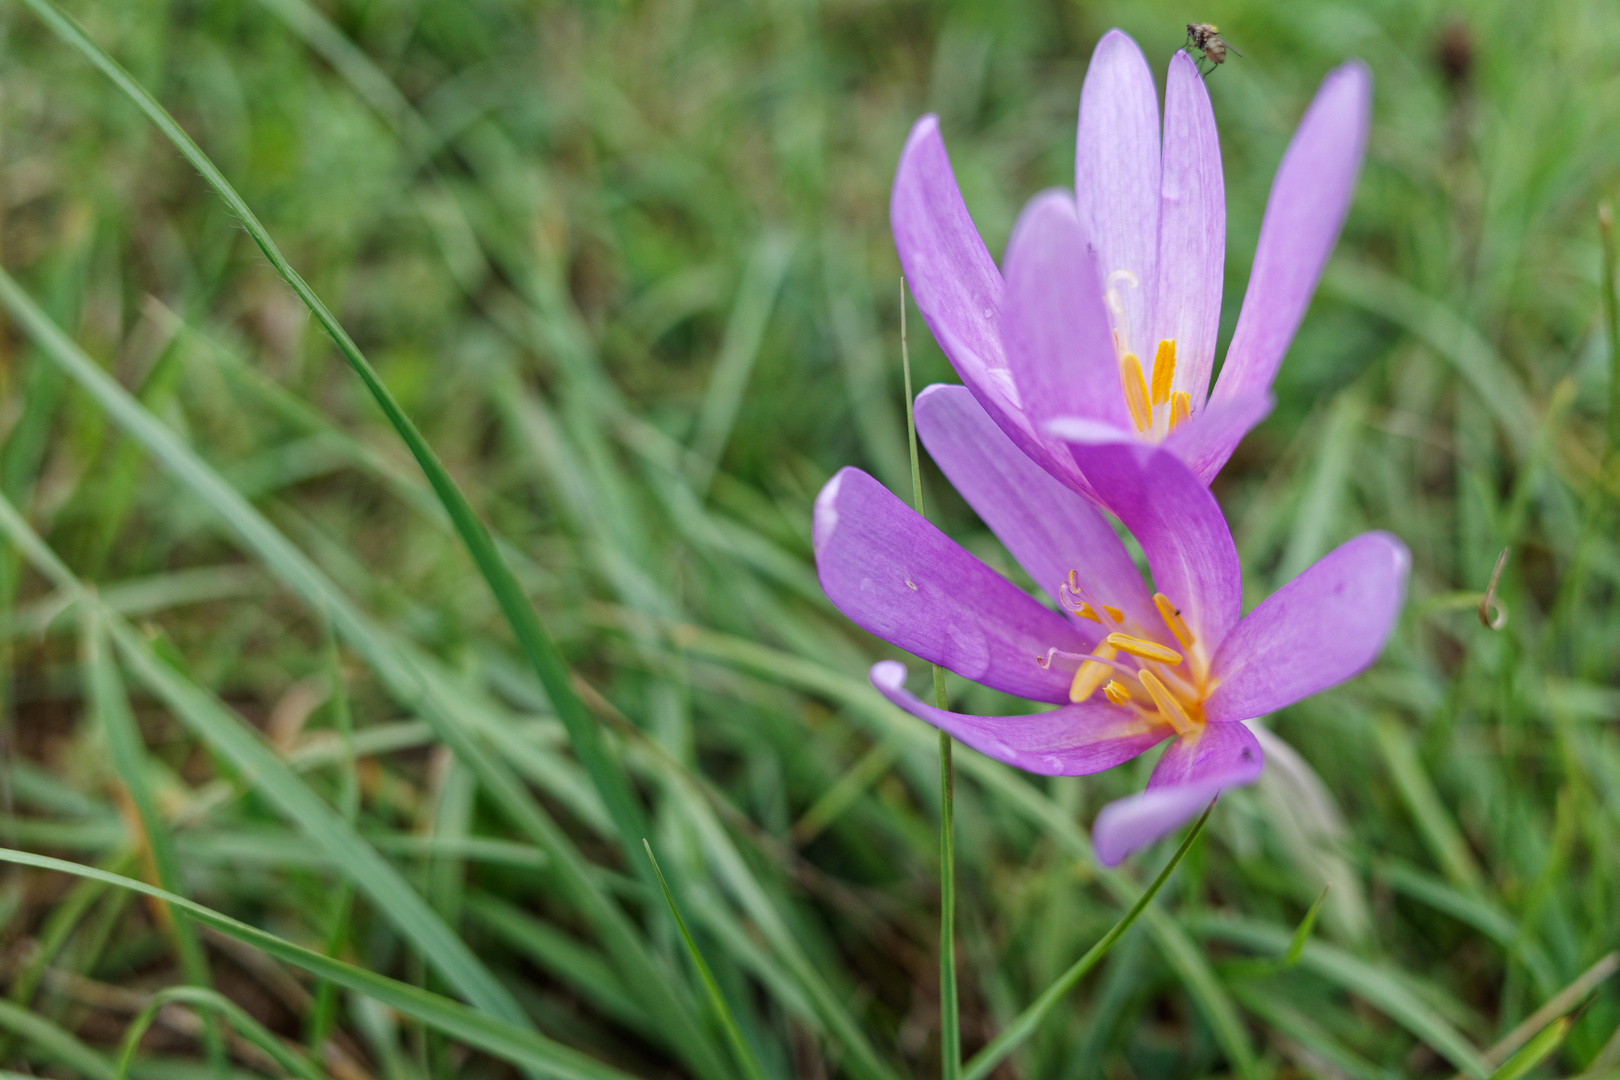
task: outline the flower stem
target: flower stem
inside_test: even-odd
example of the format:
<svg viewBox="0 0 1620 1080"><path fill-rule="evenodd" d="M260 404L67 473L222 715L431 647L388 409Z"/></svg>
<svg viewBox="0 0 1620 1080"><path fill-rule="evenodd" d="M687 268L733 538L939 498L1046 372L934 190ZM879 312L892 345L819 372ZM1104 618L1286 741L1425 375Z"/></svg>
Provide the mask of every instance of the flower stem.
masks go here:
<svg viewBox="0 0 1620 1080"><path fill-rule="evenodd" d="M1045 1018L1059 1002L1123 935L1137 919L1160 890L1201 833L1215 805L1213 799L1160 873L1126 914L1089 950L1056 980L968 1063L964 1080L981 1080L1034 1033Z"/></svg>
<svg viewBox="0 0 1620 1080"><path fill-rule="evenodd" d="M1620 445L1620 298L1616 292L1616 258L1612 204L1602 203L1598 208L1602 254L1601 290L1609 357L1609 371L1610 377L1605 472Z"/></svg>
<svg viewBox="0 0 1620 1080"><path fill-rule="evenodd" d="M947 733L939 731L941 813L939 841L941 886L940 957L941 1071L943 1080L959 1080L961 1073L959 1011L954 942L955 893L954 886L954 796L953 741ZM901 283L901 338L910 462L913 485L914 507L919 516L924 516L923 493L921 484L906 326L906 291L903 277ZM936 663L932 665L936 707L946 709L947 701L943 669Z"/></svg>

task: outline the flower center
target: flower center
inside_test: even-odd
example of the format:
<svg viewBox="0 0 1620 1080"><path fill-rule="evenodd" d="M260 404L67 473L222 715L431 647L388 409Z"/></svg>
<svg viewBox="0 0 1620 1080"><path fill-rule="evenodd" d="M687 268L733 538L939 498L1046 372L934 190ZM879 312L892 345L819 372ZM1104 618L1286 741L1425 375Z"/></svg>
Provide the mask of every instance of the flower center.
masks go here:
<svg viewBox="0 0 1620 1080"><path fill-rule="evenodd" d="M1131 327L1121 290L1122 286L1140 287L1136 275L1123 269L1108 274L1105 296L1113 324L1113 338L1122 390L1129 413L1138 432L1159 441L1190 415L1190 392L1172 390L1177 357L1174 339L1161 339L1157 344L1149 378L1132 346Z"/></svg>
<svg viewBox="0 0 1620 1080"><path fill-rule="evenodd" d="M1202 704L1210 691L1206 651L1195 639L1175 604L1162 592L1153 597L1163 628L1180 646L1180 651L1153 639L1164 636L1158 627L1140 627L1119 608L1088 600L1073 570L1059 586L1060 603L1071 613L1111 628L1090 654L1072 654L1053 649L1036 662L1046 668L1058 657L1077 663L1069 694L1072 703L1088 701L1100 688L1111 705L1130 709L1145 719L1170 724L1178 734L1189 734L1205 725Z"/></svg>

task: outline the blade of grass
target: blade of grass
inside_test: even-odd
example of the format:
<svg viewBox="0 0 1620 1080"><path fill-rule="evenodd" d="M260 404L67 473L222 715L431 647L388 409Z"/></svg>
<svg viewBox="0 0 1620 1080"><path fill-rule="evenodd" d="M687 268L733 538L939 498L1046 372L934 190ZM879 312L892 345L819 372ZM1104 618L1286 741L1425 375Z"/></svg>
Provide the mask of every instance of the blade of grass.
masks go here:
<svg viewBox="0 0 1620 1080"><path fill-rule="evenodd" d="M128 1025L113 1072L113 1080L126 1080L138 1050L140 1040L163 1006L171 1002L183 1003L214 1012L224 1019L247 1040L272 1058L279 1067L300 1080L329 1080L327 1074L301 1055L294 1053L273 1034L233 1001L215 991L202 987L170 987L155 993Z"/></svg>
<svg viewBox="0 0 1620 1080"><path fill-rule="evenodd" d="M1613 207L1603 202L1598 209L1602 255L1600 284L1602 307L1609 357L1609 392L1605 464L1611 461L1620 445L1620 296L1617 292L1617 267Z"/></svg>
<svg viewBox="0 0 1620 1080"><path fill-rule="evenodd" d="M0 848L0 862L65 873L153 897L182 910L191 918L292 965L371 998L488 1054L561 1080L628 1080L628 1075L531 1030L425 990L334 959L292 943L195 902L137 880L46 856ZM0 1001L0 1023L22 1032L37 1019L18 1007ZM90 1066L82 1071L111 1080L112 1070Z"/></svg>
<svg viewBox="0 0 1620 1080"><path fill-rule="evenodd" d="M718 1047L712 1046L691 1021L691 1007L683 991L654 960L628 918L596 885L579 850L496 753L491 753L475 734L513 739L509 729L493 730L487 714L468 699L465 685L443 673L436 661L373 624L323 572L167 427L143 407L60 330L4 270L0 268L0 301L53 362L61 366L124 430L144 446L177 479L217 513L253 552L315 611L329 618L402 704L418 711L456 755L471 767L506 818L551 859L561 885L597 929L631 987L660 1022L665 1036L700 1074L715 1075L725 1071Z"/></svg>
<svg viewBox="0 0 1620 1080"><path fill-rule="evenodd" d="M1559 1048L1572 1022L1571 1017L1565 1016L1546 1026L1517 1053L1491 1074L1489 1080L1517 1080L1532 1071Z"/></svg>
<svg viewBox="0 0 1620 1080"><path fill-rule="evenodd" d="M753 367L763 341L773 306L797 247L794 236L769 229L757 241L747 261L697 423L692 445L698 467L692 478L693 488L701 494L708 488L731 433Z"/></svg>
<svg viewBox="0 0 1620 1080"><path fill-rule="evenodd" d="M131 669L176 717L250 779L260 793L332 856L335 866L367 894L378 909L412 942L456 990L477 1006L520 1023L528 1019L511 994L409 884L329 806L316 796L258 735L208 693L193 684L155 654L144 637L109 613L104 624ZM28 526L9 502L0 495L0 529L36 568L50 577L58 587L77 592L78 602L99 613L98 603Z"/></svg>
<svg viewBox="0 0 1620 1080"><path fill-rule="evenodd" d="M717 1019L722 1026L740 1069L751 1080L764 1080L764 1074L752 1050L738 1028L722 992L677 907L648 841L644 837L643 844L672 916L682 936L690 957L706 990Z"/></svg>
<svg viewBox="0 0 1620 1080"><path fill-rule="evenodd" d="M156 795L149 780L145 748L120 675L108 651L105 629L93 615L87 622L82 646L92 705L107 743L109 755L137 811L157 883L171 892L183 893L183 881L171 831L158 806ZM197 987L210 988L211 982L206 955L192 925L184 917L176 918L170 913L169 924L187 981ZM208 1022L204 1031L208 1058L217 1065L224 1063L224 1049L216 1023Z"/></svg>
<svg viewBox="0 0 1620 1080"><path fill-rule="evenodd" d="M1136 921L1176 869L1201 833L1215 806L1213 799L1159 874L1122 918L1090 949L1061 975L976 1055L969 1060L963 1073L963 1080L981 1080L1036 1032L1040 1025L1063 998Z"/></svg>
<svg viewBox="0 0 1620 1080"><path fill-rule="evenodd" d="M957 1080L962 1075L958 989L955 958L954 799L953 739L942 729L938 734L940 789L939 853L941 890L940 965L940 992L942 1080ZM905 282L901 278L901 345L909 450L914 508L919 517L926 517L923 502L906 323L907 300ZM936 706L942 710L948 708L943 669L937 664L931 664Z"/></svg>
<svg viewBox="0 0 1620 1080"><path fill-rule="evenodd" d="M241 223L268 260L325 329L418 462L498 602L522 650L543 685L579 756L618 826L619 840L627 857L645 831L643 815L620 764L613 758L594 719L572 689L565 661L488 531L440 460L360 350L320 298L288 262L255 214L203 151L151 95L78 25L49 0L20 0L56 34L80 52L129 98L195 167Z"/></svg>
<svg viewBox="0 0 1620 1080"><path fill-rule="evenodd" d="M21 1006L8 1001L0 1000L0 1029L33 1045L48 1058L69 1066L84 1080L115 1080L113 1068L97 1053L61 1027Z"/></svg>

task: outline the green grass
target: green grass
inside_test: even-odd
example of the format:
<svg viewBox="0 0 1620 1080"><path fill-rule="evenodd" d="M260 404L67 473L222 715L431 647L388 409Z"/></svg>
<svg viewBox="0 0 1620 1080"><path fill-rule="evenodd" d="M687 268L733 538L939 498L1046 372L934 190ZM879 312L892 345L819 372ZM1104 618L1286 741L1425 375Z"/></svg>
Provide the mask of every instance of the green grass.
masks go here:
<svg viewBox="0 0 1620 1080"><path fill-rule="evenodd" d="M1164 3L521 4L516 0L68 0L65 8L134 80L123 90L19 0L0 3L0 378L2 846L30 852L0 875L0 1075L112 1077L130 1025L151 1016L131 1077L318 1075L410 1080L527 1076L737 1076L940 1076L939 742L864 684L867 665L894 650L855 631L818 593L809 552L810 503L826 476L857 463L909 498L897 265L887 230L888 183L909 123L937 110L971 209L996 254L1027 196L1071 179L1075 105L1092 43L1113 24L1136 35L1159 71L1196 15L1244 51L1210 77L1228 179L1227 335L1234 325L1273 168L1316 82L1346 55L1367 60L1377 85L1372 147L1344 238L1277 384L1278 405L1217 481L1256 600L1354 532L1386 527L1413 548L1414 577L1400 631L1372 672L1269 719L1298 757L1274 753L1261 785L1229 794L1141 920L1033 1025L1018 1020L1130 910L1181 838L1103 872L1085 840L1097 808L1140 784L1146 762L1092 778L1049 782L955 750L956 971L964 1061L1012 1029L1023 1039L990 1077L1617 1075L1620 996L1603 958L1620 945L1620 514L1597 205L1620 199L1620 29L1610 3L1222 3L1195 13ZM995 566L1011 562L925 459L928 516ZM918 386L953 377L912 309L911 363ZM125 91L145 89L204 155L189 163ZM1474 614L1504 546L1500 632ZM966 710L1019 706L950 676L945 689ZM347 340L341 349L277 271L297 274ZM203 160L242 202L222 203ZM1308 939L1296 932L1329 881Z"/></svg>

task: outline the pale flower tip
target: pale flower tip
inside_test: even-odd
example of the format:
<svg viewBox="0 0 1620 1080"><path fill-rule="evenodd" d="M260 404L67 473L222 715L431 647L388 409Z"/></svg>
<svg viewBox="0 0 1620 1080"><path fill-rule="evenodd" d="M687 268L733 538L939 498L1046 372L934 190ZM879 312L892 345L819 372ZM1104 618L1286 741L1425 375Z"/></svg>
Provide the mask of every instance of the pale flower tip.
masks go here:
<svg viewBox="0 0 1620 1080"><path fill-rule="evenodd" d="M869 673L869 678L874 687L885 692L895 692L903 690L908 671L904 664L895 660L882 660L873 665Z"/></svg>
<svg viewBox="0 0 1620 1080"><path fill-rule="evenodd" d="M813 509L812 536L813 551L819 556L836 529L839 516L836 503L844 477L851 469L847 466L834 475L824 486L816 498Z"/></svg>

